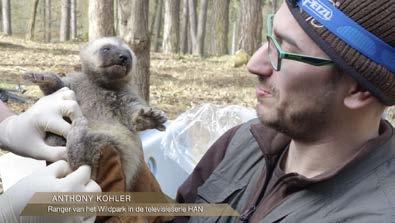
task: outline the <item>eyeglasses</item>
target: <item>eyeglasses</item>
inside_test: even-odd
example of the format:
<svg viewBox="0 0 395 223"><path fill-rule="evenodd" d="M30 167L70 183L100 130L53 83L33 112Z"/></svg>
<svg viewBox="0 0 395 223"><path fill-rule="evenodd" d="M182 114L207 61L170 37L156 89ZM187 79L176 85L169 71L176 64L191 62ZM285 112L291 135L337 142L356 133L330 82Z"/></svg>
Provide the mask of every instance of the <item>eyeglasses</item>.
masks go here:
<svg viewBox="0 0 395 223"><path fill-rule="evenodd" d="M297 54L284 51L281 47L280 45L275 38L272 31L273 21L274 14L269 14L267 20L267 31L268 51L269 59L270 59L273 69L277 71L280 71L281 67L281 63L282 59L286 59L293 60L309 64L316 66L321 66L330 64L334 63L331 60L317 57L309 56L301 54Z"/></svg>

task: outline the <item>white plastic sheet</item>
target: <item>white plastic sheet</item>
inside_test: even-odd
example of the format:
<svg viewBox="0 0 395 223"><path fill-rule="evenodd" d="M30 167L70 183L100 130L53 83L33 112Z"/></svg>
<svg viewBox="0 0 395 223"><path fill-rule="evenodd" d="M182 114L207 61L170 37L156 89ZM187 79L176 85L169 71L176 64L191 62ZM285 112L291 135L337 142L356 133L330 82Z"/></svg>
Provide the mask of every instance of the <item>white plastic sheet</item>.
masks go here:
<svg viewBox="0 0 395 223"><path fill-rule="evenodd" d="M165 155L187 169L192 168L184 166L188 164L194 167L213 143L224 133L229 129L244 122L256 117L256 113L255 109L235 105L223 106L208 104L204 104L187 111L170 123L161 142L163 151Z"/></svg>

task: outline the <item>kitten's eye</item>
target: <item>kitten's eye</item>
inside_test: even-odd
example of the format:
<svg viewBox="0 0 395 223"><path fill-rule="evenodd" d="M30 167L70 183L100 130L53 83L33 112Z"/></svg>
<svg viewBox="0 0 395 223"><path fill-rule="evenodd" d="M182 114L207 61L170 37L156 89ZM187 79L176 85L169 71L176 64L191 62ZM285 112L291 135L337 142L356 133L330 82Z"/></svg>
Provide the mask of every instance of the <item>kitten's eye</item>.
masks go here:
<svg viewBox="0 0 395 223"><path fill-rule="evenodd" d="M101 49L103 51L101 52L106 52L110 51L110 48L106 47Z"/></svg>

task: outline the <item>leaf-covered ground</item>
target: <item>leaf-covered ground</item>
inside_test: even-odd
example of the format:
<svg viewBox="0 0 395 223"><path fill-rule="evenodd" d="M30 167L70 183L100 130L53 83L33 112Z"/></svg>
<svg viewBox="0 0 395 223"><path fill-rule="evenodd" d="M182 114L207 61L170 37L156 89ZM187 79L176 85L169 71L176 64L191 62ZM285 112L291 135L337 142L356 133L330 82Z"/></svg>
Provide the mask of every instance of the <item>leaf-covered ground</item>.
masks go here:
<svg viewBox="0 0 395 223"><path fill-rule="evenodd" d="M150 101L151 105L156 106L164 110L172 120L184 111L196 105L206 102L218 104L236 104L246 106L253 107L255 103L254 89L256 78L252 75L248 74L245 67L237 68L231 68L230 56L220 57L213 57L204 59L192 56L162 54L160 53L151 53L151 72ZM78 55L80 43L55 43L47 44L28 41L4 36L0 36L0 87L14 89L19 83L26 91L23 96L28 97L30 103L26 104L20 104L9 101L8 105L17 112L21 112L42 95L37 87L23 81L19 76L26 71L54 71L60 73L65 73L72 72L75 66L79 64L79 59Z"/></svg>
<svg viewBox="0 0 395 223"><path fill-rule="evenodd" d="M256 77L248 73L245 67L232 68L231 56L203 58L187 55L151 53L151 74L150 101L151 105L158 107L166 112L171 120L190 108L205 102L217 104L233 104L254 107L255 103L255 87ZM28 103L21 104L10 101L7 105L17 112L23 111L42 95L37 86L30 85L22 80L19 76L26 71L52 71L60 73L72 72L79 63L78 55L80 43L54 43L48 44L28 41L10 37L0 36L0 88L15 89L18 84L26 91L21 95L28 98ZM392 108L386 116L395 124L395 112Z"/></svg>

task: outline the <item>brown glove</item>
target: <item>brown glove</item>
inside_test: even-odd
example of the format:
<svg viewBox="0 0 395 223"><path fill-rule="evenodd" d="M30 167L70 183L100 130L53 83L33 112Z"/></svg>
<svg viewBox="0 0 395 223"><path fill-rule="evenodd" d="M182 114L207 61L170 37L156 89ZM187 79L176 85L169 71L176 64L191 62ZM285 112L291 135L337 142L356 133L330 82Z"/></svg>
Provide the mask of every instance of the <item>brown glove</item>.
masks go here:
<svg viewBox="0 0 395 223"><path fill-rule="evenodd" d="M125 177L122 168L121 159L116 149L111 146L107 145L100 149L100 157L98 161L98 165L95 165L93 172L95 176L94 180L101 186L103 192L122 192L126 191L126 186ZM148 168L144 161L144 157L133 181L132 187L127 191L132 192L162 192L158 183ZM118 223L156 223L170 221L173 217L149 216L116 216L110 217L98 216L95 222ZM169 202L174 202L170 199L169 197Z"/></svg>

